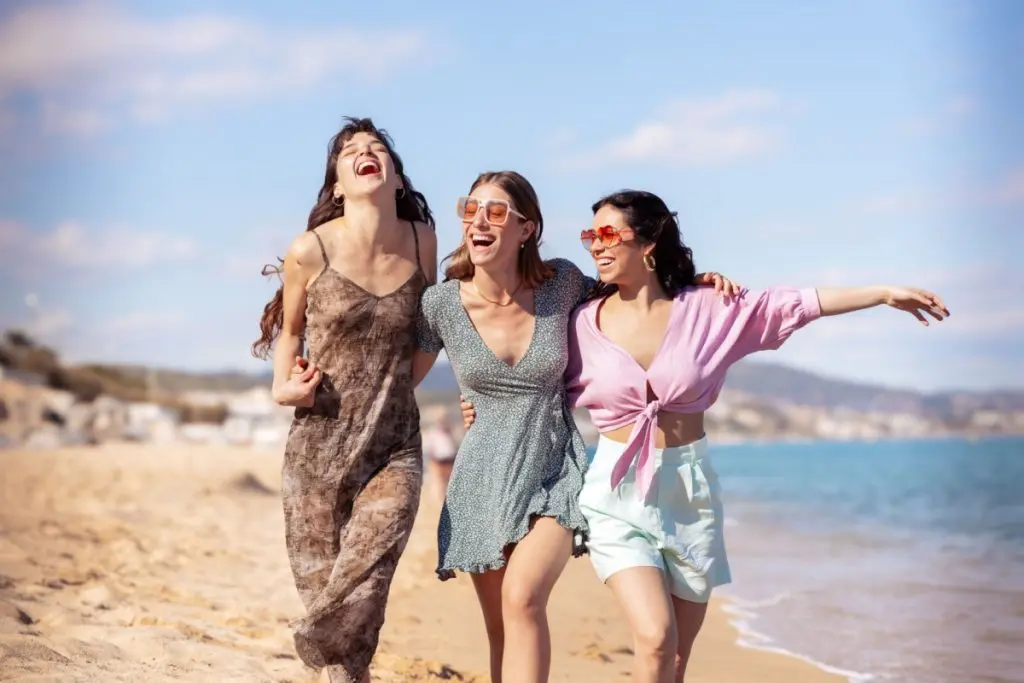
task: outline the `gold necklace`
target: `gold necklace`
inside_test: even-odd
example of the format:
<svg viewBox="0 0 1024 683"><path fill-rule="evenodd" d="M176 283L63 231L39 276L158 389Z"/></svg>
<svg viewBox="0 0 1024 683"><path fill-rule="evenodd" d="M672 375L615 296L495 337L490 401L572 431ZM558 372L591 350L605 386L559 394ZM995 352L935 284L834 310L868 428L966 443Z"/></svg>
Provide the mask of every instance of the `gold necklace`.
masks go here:
<svg viewBox="0 0 1024 683"><path fill-rule="evenodd" d="M504 303L490 299L481 293L475 282L470 280L476 294L481 298L488 302L501 307L506 307L510 305L514 302L514 297L522 285L523 281L522 279L512 291L508 302Z"/></svg>

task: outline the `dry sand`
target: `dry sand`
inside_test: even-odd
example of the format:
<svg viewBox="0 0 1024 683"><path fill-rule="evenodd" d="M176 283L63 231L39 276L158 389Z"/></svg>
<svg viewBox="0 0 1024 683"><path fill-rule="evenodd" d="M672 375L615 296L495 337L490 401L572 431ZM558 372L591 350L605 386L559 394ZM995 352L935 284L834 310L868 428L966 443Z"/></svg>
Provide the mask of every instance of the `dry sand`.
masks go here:
<svg viewBox="0 0 1024 683"><path fill-rule="evenodd" d="M280 454L247 449L119 445L52 452L0 451L0 680L47 682L80 681L149 683L166 681L255 682L312 682L320 679L294 657L287 622L302 612L286 562L278 494ZM426 495L419 522L395 580L387 622L373 670L373 681L486 681L486 641L472 588L465 576L442 584L434 578L436 510ZM555 651L551 681L628 681L631 640L609 591L598 583L586 558L571 561L552 598L550 613ZM714 606L698 641L688 681L728 683L841 681L795 659L740 648L719 604Z"/></svg>

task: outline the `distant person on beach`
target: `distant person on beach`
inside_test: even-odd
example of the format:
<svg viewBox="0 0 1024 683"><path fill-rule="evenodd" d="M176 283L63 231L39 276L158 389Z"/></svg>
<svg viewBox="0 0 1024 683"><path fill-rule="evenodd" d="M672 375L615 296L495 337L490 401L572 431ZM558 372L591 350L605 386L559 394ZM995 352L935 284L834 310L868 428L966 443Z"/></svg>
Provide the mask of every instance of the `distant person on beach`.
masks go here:
<svg viewBox="0 0 1024 683"><path fill-rule="evenodd" d="M470 573L480 602L490 647L490 672L493 683L547 682L550 668L550 638L545 608L552 588L571 555L584 553L587 525L579 504L586 459L585 447L567 407L563 374L568 358L569 313L580 303L591 285L576 266L564 259L542 260L539 249L544 223L535 189L517 172L482 173L456 205L464 239L448 258L444 281L425 290L417 344L431 362L445 348L464 395L481 406L480 420L459 447L441 516L438 533L439 559L437 574L443 580L454 577L456 570ZM724 287L721 276L693 276L684 284L706 283Z"/></svg>
<svg viewBox="0 0 1024 683"><path fill-rule="evenodd" d="M387 134L368 119L349 119L329 145L324 183L309 217L307 230L294 240L283 262L283 284L264 311L254 355L266 359L273 343L273 395L278 403L296 408L285 450L283 470L283 500L287 549L295 582L308 614L294 625L296 650L304 663L315 668L326 668L331 683L368 683L370 662L375 652L395 568L409 537L420 498L422 467L420 424L413 388L426 372L412 367L420 292L436 278L436 240L431 213L423 196L415 191ZM308 359L302 357L304 340L309 342Z"/></svg>
<svg viewBox="0 0 1024 683"><path fill-rule="evenodd" d="M458 448L452 432L452 427L446 409L435 405L431 411L426 411L424 416L428 425L422 435L423 453L428 473L427 479L439 505L443 504Z"/></svg>
<svg viewBox="0 0 1024 683"><path fill-rule="evenodd" d="M581 231L581 242L592 257L600 279L585 303L572 314L566 381L569 407L586 406L601 435L595 452L588 464L579 502L589 526L588 549L597 574L613 591L628 619L635 640L634 681L664 683L683 680L692 645L702 625L712 589L731 581L723 534L723 516L719 482L710 460L702 416L716 401L730 365L751 353L778 348L797 330L820 317L839 315L884 304L909 313L927 325L926 314L939 321L950 314L940 299L928 291L903 287L805 288L776 287L725 298L691 285L696 271L691 250L683 244L676 217L659 197L644 191L622 191L595 202L592 227ZM491 407L482 401L474 413L471 399L462 406L467 421L469 440Z"/></svg>

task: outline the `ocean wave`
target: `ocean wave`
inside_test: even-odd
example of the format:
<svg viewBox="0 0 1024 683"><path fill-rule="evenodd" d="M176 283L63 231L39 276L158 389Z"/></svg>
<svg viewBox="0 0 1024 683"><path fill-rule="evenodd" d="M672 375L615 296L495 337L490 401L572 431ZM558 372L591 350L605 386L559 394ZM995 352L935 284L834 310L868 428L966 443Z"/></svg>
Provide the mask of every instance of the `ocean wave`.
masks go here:
<svg viewBox="0 0 1024 683"><path fill-rule="evenodd" d="M744 600L730 596L723 605L723 611L730 616L729 623L737 632L737 644L741 647L789 657L805 662L824 672L846 678L849 683L864 683L878 679L877 675L871 673L854 671L834 666L818 660L810 656L781 647L769 636L753 628L752 623L759 618L757 610L777 606L791 597L789 593L781 593L762 600Z"/></svg>

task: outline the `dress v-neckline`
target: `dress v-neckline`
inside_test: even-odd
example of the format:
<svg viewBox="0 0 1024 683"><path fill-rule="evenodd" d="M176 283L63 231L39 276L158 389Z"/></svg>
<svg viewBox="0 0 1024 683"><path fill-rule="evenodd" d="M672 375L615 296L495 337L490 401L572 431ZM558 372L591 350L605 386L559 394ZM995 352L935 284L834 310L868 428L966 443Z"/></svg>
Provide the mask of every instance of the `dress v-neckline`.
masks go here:
<svg viewBox="0 0 1024 683"><path fill-rule="evenodd" d="M408 278L396 288L385 294L377 294L368 290L340 271L329 265L324 268L324 272L314 280L310 287L314 286L318 282L322 279L325 274L329 271L344 281L350 284L369 296L378 300L383 300L391 297L397 294L410 284L420 271L419 267L415 268Z"/></svg>
<svg viewBox="0 0 1024 683"><path fill-rule="evenodd" d="M511 364L499 357L482 337L467 309L461 295L461 281L453 280L458 306L480 344L487 350L491 358L509 370L516 370L530 355L535 345L539 323L537 313L539 296L543 283L534 288L533 292L534 298L533 329L528 345L521 357Z"/></svg>
<svg viewBox="0 0 1024 683"><path fill-rule="evenodd" d="M649 374L651 369L659 360L667 345L669 335L672 329L672 325L677 309L677 297L671 297L670 302L670 310L660 344L652 357L649 365L645 368L633 355L603 332L598 319L602 307L607 297L595 301L591 309L589 319L591 325L595 332L612 347L621 354L628 358L633 364L643 372L645 376Z"/></svg>

